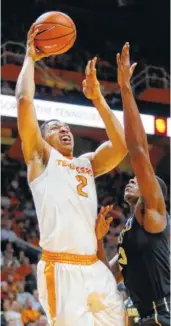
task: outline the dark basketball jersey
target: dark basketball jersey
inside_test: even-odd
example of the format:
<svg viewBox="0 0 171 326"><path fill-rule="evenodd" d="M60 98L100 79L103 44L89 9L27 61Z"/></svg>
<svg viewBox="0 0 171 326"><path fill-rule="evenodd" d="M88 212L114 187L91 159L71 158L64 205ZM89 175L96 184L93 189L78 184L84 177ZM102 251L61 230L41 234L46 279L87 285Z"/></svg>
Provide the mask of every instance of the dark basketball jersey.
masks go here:
<svg viewBox="0 0 171 326"><path fill-rule="evenodd" d="M169 221L163 232L156 234L149 233L143 229L137 221L135 217L128 218L128 220L124 229L120 234L118 246L119 258L118 258L120 267L124 280L125 285L129 292L132 301L139 311L145 311L141 315L148 313L152 307L152 302L154 302L169 295L170 289L170 265L169 258L170 254L169 249Z"/></svg>

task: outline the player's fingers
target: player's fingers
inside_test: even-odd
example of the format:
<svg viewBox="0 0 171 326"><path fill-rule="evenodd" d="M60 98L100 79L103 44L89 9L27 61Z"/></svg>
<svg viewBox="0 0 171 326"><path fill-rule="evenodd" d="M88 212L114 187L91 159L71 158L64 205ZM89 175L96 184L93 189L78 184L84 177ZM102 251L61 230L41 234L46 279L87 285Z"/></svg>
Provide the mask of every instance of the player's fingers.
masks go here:
<svg viewBox="0 0 171 326"><path fill-rule="evenodd" d="M83 80L82 85L84 87L86 87L86 80Z"/></svg>
<svg viewBox="0 0 171 326"><path fill-rule="evenodd" d="M101 207L99 214L100 215L102 215L104 213L105 207Z"/></svg>
<svg viewBox="0 0 171 326"><path fill-rule="evenodd" d="M118 68L120 68L121 64L121 62L120 53L117 53L116 58Z"/></svg>
<svg viewBox="0 0 171 326"><path fill-rule="evenodd" d="M126 42L122 48L121 55L121 63L124 64L124 61L127 47L126 44Z"/></svg>
<svg viewBox="0 0 171 326"><path fill-rule="evenodd" d="M112 216L110 217L106 220L107 225L110 225L113 220L113 217Z"/></svg>
<svg viewBox="0 0 171 326"><path fill-rule="evenodd" d="M106 207L105 208L104 214L107 215L109 212L109 210L110 212L113 207L113 205L109 205Z"/></svg>
<svg viewBox="0 0 171 326"><path fill-rule="evenodd" d="M30 44L31 43L35 40L34 39L36 36L38 32L38 29L36 29L31 35L29 39Z"/></svg>
<svg viewBox="0 0 171 326"><path fill-rule="evenodd" d="M108 205L104 208L104 212L106 215L109 210L109 205Z"/></svg>
<svg viewBox="0 0 171 326"><path fill-rule="evenodd" d="M34 26L32 25L29 30L27 34L28 39L29 38L33 32Z"/></svg>
<svg viewBox="0 0 171 326"><path fill-rule="evenodd" d="M36 54L36 61L38 61L44 58L44 57L48 57L47 56L41 53L42 54Z"/></svg>
<svg viewBox="0 0 171 326"><path fill-rule="evenodd" d="M131 66L130 65L130 45L128 41L126 44L125 56L126 64L127 65Z"/></svg>
<svg viewBox="0 0 171 326"><path fill-rule="evenodd" d="M124 46L123 47L121 57L121 61L122 65L128 66L130 65L130 61L129 48L129 42L126 42Z"/></svg>
<svg viewBox="0 0 171 326"><path fill-rule="evenodd" d="M123 64L123 60L124 62L123 58L124 60L124 54L126 46L126 44L124 44L124 47L123 45L120 58L121 62L122 66Z"/></svg>
<svg viewBox="0 0 171 326"><path fill-rule="evenodd" d="M94 59L92 59L90 63L90 71L89 76L90 74L91 78L94 78L95 80L96 76L96 70L94 62Z"/></svg>
<svg viewBox="0 0 171 326"><path fill-rule="evenodd" d="M93 60L94 59L90 60L90 74L93 70Z"/></svg>
<svg viewBox="0 0 171 326"><path fill-rule="evenodd" d="M92 59L92 69L96 71L96 67L97 57L94 57L93 61Z"/></svg>
<svg viewBox="0 0 171 326"><path fill-rule="evenodd" d="M130 69L131 77L137 65L137 63L136 63L132 64L132 65Z"/></svg>
<svg viewBox="0 0 171 326"><path fill-rule="evenodd" d="M90 73L90 65L91 61L88 61L85 72L86 75L89 75Z"/></svg>
<svg viewBox="0 0 171 326"><path fill-rule="evenodd" d="M28 37L29 40L31 36L34 32L35 30L35 24L32 24L32 25L29 30L28 33L27 37Z"/></svg>
<svg viewBox="0 0 171 326"><path fill-rule="evenodd" d="M95 82L96 80L96 69L93 69L91 72L91 76L93 81Z"/></svg>
<svg viewBox="0 0 171 326"><path fill-rule="evenodd" d="M27 41L29 46L33 44L35 37L38 31L39 30L35 30L30 36L28 39L28 41Z"/></svg>

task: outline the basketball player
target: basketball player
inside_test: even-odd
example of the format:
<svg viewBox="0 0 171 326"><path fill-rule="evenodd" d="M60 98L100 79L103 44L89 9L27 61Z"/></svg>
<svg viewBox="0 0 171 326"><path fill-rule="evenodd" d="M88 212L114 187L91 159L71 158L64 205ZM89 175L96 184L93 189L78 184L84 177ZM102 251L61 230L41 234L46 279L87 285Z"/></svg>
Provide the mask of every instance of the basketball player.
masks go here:
<svg viewBox="0 0 171 326"><path fill-rule="evenodd" d="M95 153L90 153L77 158L73 157L74 139L69 126L56 120L48 121L39 129L33 102L35 86L34 81L34 63L44 56L42 52L37 53L34 46L34 38L37 32L32 29L28 32L27 51L23 66L17 82L16 93L18 112L18 128L22 143L23 152L28 171L28 182L32 192L38 219L40 231L40 245L42 249L42 256L38 266L37 276L39 296L40 301L48 317L49 325L66 326L93 326L97 325L114 326L124 326L124 318L123 302L117 290L117 284L108 268L97 258L97 242L95 230L95 225L97 210L97 199L94 178L114 168L123 159L127 152L124 137L123 128L111 111L101 93L99 84L96 77L95 59L89 62L86 69L86 78L82 85L85 96L92 100L106 125L106 130L110 140L99 147Z"/></svg>
<svg viewBox="0 0 171 326"><path fill-rule="evenodd" d="M169 223L165 205L165 201L167 194L167 189L164 181L155 176L149 157L147 138L143 126L132 91L130 83L130 79L137 64L130 66L129 47L129 43L126 43L122 50L122 53L117 55L118 75L118 83L120 87L124 111L125 138L131 160L131 164L135 173L136 177L130 180L126 187L124 196L125 200L130 206L132 215L128 220L124 229L120 234L118 246L118 255L109 263L118 282L124 280L125 285L129 291L130 296L141 317L138 325L153 326L151 325L170 326L170 279L169 256ZM105 235L105 216L101 216L101 229L96 229L97 235ZM104 252L102 258L104 261Z"/></svg>

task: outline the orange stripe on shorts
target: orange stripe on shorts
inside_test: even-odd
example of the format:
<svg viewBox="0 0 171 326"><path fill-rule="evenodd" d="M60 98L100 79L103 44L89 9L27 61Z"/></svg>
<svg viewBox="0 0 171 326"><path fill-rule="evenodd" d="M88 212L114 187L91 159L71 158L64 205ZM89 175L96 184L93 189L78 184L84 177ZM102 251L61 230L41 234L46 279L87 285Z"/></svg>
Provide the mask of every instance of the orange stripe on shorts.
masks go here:
<svg viewBox="0 0 171 326"><path fill-rule="evenodd" d="M48 301L49 312L51 319L57 318L56 317L56 301L55 284L55 264L51 262L46 262L46 263L44 271L45 276L46 280L47 289Z"/></svg>

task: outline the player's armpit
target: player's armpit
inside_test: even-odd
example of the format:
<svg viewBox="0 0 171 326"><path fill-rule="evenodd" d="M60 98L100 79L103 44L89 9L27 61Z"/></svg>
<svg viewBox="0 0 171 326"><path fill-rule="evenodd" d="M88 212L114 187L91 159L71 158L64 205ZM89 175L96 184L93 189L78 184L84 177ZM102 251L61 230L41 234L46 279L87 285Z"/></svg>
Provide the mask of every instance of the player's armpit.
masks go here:
<svg viewBox="0 0 171 326"><path fill-rule="evenodd" d="M110 141L107 141L100 145L94 153L90 153L84 154L84 157L89 159L91 162L95 178L96 177L97 177L106 173L107 173L117 166L123 160L127 153L125 146L120 146L117 144L115 148Z"/></svg>
<svg viewBox="0 0 171 326"><path fill-rule="evenodd" d="M42 137L41 134L37 120L33 102L28 99L25 97L21 97L17 99L18 119L18 126L19 134L22 142L22 146L24 157L27 165L33 157L33 156L35 152L39 153L40 155L43 154L43 150L44 142Z"/></svg>
<svg viewBox="0 0 171 326"><path fill-rule="evenodd" d="M166 211L164 198L160 186L156 177L148 154L143 147L136 146L134 149L132 149L130 154L131 158L131 164L137 178L137 180L140 190L141 195L144 201L144 214L139 214L137 206L137 212L136 216L141 225L143 225L146 231L154 233L162 232L166 226ZM142 217L143 221L139 219Z"/></svg>
<svg viewBox="0 0 171 326"><path fill-rule="evenodd" d="M118 260L118 255L119 254L115 255L111 261L109 263L110 268L116 280L117 284L121 283L123 281L123 277L120 270Z"/></svg>

